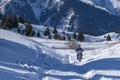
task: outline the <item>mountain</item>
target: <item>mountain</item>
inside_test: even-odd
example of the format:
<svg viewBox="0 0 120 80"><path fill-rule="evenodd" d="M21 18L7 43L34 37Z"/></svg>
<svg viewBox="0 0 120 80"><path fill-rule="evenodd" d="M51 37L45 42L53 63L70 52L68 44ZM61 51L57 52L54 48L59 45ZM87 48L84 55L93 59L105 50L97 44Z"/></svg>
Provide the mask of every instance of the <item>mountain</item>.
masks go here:
<svg viewBox="0 0 120 80"><path fill-rule="evenodd" d="M86 3L101 9L108 11L108 12L113 14L117 16L120 16L120 0L79 0L82 1Z"/></svg>
<svg viewBox="0 0 120 80"><path fill-rule="evenodd" d="M0 9L3 14L11 15L15 15L24 17L25 19L30 21L35 24L40 24L44 25L47 24L47 25L52 27L56 27L60 29L71 31L77 31L82 30L88 32L96 33L97 34L101 34L112 31L118 31L120 28L120 17L110 13L108 11L100 9L85 3L81 1L75 0L18 0L2 0L1 4L1 8Z"/></svg>
<svg viewBox="0 0 120 80"><path fill-rule="evenodd" d="M50 18L51 14L52 14L56 11L54 9L53 11L54 5L56 9L57 8L59 0L19 0L21 1L15 0L2 0L1 5L1 11L3 14L12 15L17 14L15 15L21 16L28 20L29 20L33 23L40 24L38 23L43 23L46 19L48 16L47 14L46 16L46 12L48 13L49 11ZM44 16L45 19L40 20L42 16Z"/></svg>

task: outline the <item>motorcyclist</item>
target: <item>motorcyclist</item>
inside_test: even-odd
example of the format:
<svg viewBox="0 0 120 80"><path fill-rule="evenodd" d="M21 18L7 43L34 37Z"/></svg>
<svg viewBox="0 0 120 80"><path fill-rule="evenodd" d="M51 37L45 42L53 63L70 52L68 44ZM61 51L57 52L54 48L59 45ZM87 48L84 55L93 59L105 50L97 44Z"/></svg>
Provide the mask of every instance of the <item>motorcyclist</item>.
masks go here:
<svg viewBox="0 0 120 80"><path fill-rule="evenodd" d="M80 45L76 48L77 56L77 60L81 61L83 56L82 51L83 53L83 48L82 50L81 45Z"/></svg>

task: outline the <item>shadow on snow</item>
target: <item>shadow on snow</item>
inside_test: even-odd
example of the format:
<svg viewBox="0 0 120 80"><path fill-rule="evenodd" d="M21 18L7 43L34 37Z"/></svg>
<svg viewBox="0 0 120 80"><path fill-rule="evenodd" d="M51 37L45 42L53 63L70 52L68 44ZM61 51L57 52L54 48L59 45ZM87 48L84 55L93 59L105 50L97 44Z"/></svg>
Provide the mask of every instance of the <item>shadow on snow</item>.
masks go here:
<svg viewBox="0 0 120 80"><path fill-rule="evenodd" d="M120 63L119 65L120 61L120 58L109 58L107 59L102 59L90 62L84 65L80 66L75 65L71 64L62 64L59 66L54 67L55 70L63 71L68 72L75 72L81 74L85 74L91 70L113 70L120 71ZM111 78L120 79L120 77L116 76L110 76L95 74L97 75L95 75L90 79L88 80L95 80L101 78L103 76L107 78ZM66 79L68 78L66 77L70 78L74 78L70 76L68 77L69 76L64 77L66 76L54 76L57 77L61 79L67 78ZM79 79L82 79L84 78L81 78L79 75ZM76 78L78 77L77 75ZM51 76L53 76L52 74Z"/></svg>

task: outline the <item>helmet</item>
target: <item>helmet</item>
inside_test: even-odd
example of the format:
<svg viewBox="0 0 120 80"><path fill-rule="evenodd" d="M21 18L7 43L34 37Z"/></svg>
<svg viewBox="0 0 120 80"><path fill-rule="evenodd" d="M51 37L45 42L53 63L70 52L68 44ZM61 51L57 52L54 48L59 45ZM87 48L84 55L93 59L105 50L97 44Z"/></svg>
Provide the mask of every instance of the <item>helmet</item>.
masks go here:
<svg viewBox="0 0 120 80"><path fill-rule="evenodd" d="M82 45L77 46L80 48L81 46Z"/></svg>

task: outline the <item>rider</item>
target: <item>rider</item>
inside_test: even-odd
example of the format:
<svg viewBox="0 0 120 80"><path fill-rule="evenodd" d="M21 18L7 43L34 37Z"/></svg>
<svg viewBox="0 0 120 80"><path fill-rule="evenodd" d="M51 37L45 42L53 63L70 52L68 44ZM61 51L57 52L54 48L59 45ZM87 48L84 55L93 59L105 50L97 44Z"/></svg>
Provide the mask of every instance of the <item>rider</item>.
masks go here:
<svg viewBox="0 0 120 80"><path fill-rule="evenodd" d="M79 45L76 50L77 54L77 58L80 62L81 61L83 54L82 55L83 49L82 50L81 45Z"/></svg>

